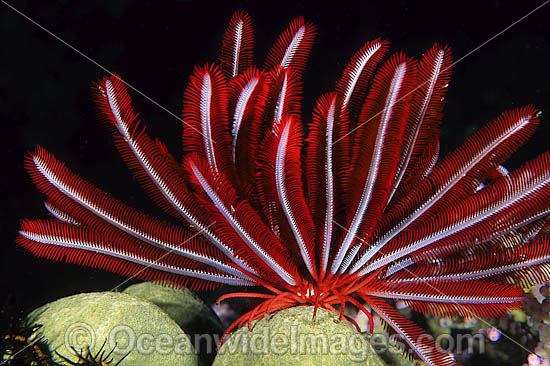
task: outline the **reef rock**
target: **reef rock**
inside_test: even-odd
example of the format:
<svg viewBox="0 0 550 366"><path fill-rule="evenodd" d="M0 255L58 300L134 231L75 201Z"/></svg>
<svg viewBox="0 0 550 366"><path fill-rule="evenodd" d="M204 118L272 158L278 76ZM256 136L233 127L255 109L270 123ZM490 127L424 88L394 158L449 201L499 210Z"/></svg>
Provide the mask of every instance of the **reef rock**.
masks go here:
<svg viewBox="0 0 550 366"><path fill-rule="evenodd" d="M221 322L212 309L199 298L194 293L188 289L177 289L158 285L151 282L143 282L128 287L122 292L147 300L158 306L172 318L190 338L202 361L206 364L211 364L216 353L216 348L220 337L223 333L223 328Z"/></svg>
<svg viewBox="0 0 550 366"><path fill-rule="evenodd" d="M42 335L47 341L51 350L73 361L78 361L74 351L85 354L89 346L89 352L94 355L103 349L107 353L112 352L113 364L126 356L121 365L128 366L158 365L169 366L198 366L198 359L189 338L169 316L157 306L146 300L123 293L111 292L97 292L80 294L66 297L40 307L28 315L27 320L28 325L43 325L35 336Z"/></svg>
<svg viewBox="0 0 550 366"><path fill-rule="evenodd" d="M223 344L214 362L214 366L243 366L247 365L262 366L272 365L289 366L303 366L310 365L323 366L342 365L381 366L386 365L368 342L365 336L359 333L351 326L347 322L338 320L338 315L325 309L318 309L315 319L313 319L313 307L300 306L282 310L254 322L251 330L244 326L232 334Z"/></svg>

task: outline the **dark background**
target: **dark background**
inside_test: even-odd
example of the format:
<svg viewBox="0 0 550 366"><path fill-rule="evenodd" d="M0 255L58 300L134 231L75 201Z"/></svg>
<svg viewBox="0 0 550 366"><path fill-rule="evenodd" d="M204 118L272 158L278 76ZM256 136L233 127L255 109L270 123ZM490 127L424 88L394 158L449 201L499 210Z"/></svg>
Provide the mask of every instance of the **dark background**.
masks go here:
<svg viewBox="0 0 550 366"><path fill-rule="evenodd" d="M251 13L256 31L256 61L260 63L272 43L293 17L300 15L319 26L319 34L305 77L304 116L309 116L315 99L333 87L350 57L366 41L380 36L390 40L393 48L418 57L436 41L451 45L457 60L542 3L538 1L473 1L451 2L387 1L288 2L284 1L180 1L164 2L142 1L23 1L9 0L10 4L108 69L120 73L122 78L178 116L183 90L194 65L216 60L226 24L236 9ZM112 289L121 281L121 277L97 270L36 259L15 245L14 241L21 217L45 217L41 196L33 187L22 166L25 153L40 143L79 175L117 197L148 212L157 213L119 159L108 133L97 120L90 90L91 82L100 78L105 72L6 6L0 4L1 47L0 72L2 95L0 100L2 145L0 190L2 206L0 254L0 299L9 294L18 307L27 310L60 297L81 292ZM546 112L550 110L549 35L546 23L550 17L550 4L455 65L443 123L442 150L446 153L480 126L506 109L532 103ZM147 124L151 134L167 142L170 150L177 153L181 129L178 120L136 93L132 92L135 107ZM543 123L532 140L507 165L512 168L549 148L550 119L543 116Z"/></svg>

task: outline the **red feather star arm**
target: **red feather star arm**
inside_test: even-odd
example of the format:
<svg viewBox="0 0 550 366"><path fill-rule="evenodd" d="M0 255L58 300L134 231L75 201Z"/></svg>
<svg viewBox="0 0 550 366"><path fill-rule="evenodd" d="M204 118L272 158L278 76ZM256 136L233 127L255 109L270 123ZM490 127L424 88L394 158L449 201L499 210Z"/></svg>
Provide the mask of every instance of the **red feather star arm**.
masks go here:
<svg viewBox="0 0 550 366"><path fill-rule="evenodd" d="M294 68L300 75L306 67L307 60L311 51L316 35L316 27L312 24L304 21L303 17L298 17L290 23L289 27L282 33L268 55L265 62L264 68L268 70L281 66L283 69Z"/></svg>
<svg viewBox="0 0 550 366"><path fill-rule="evenodd" d="M470 255L475 260L473 253L480 256L480 260L483 261L484 256L505 255L510 251L521 247L525 244L548 234L543 230L550 220L550 209L544 208L527 217L527 218L486 236L483 240L474 240L475 247L470 244L458 241L451 241L441 245L421 251L394 263L388 268L386 276L389 276L404 269L416 264L422 265L430 262L435 258L439 258L439 261L452 260L456 257L462 258L458 261L468 262ZM438 266L429 268L440 270L444 273L444 268ZM478 267L471 263L473 270Z"/></svg>
<svg viewBox="0 0 550 366"><path fill-rule="evenodd" d="M432 337L426 334L426 332L419 327L413 322L405 318L396 310L383 300L375 297L365 297L365 299L388 326L407 342L407 345L424 361L429 365L438 366L459 366L452 356L443 352L435 343Z"/></svg>
<svg viewBox="0 0 550 366"><path fill-rule="evenodd" d="M229 108L229 116L232 121L232 155L236 171L238 172L238 181L244 191L253 190L256 172L255 159L256 161L256 147L261 141L265 123L263 116L268 100L267 94L270 88L270 81L265 72L259 71L254 68L250 68L238 76L230 83Z"/></svg>
<svg viewBox="0 0 550 366"><path fill-rule="evenodd" d="M275 157L275 183L277 190L277 198L281 206L281 208L291 229L301 254L302 259L311 275L316 279L318 276L317 271L315 243L315 228L308 205L305 200L305 195L303 191L300 154L302 146L303 135L299 126L292 118L288 118L285 122L276 126L275 133L278 137L277 151Z"/></svg>
<svg viewBox="0 0 550 366"><path fill-rule="evenodd" d="M336 90L342 98L342 106L350 110L350 114L355 115L366 92L369 83L376 67L381 62L389 47L388 42L384 40L377 39L367 43L353 56L336 86Z"/></svg>
<svg viewBox="0 0 550 366"><path fill-rule="evenodd" d="M44 206L49 213L55 218L63 222L65 222L76 226L80 226L80 224L75 218L70 216L67 212L63 210L57 205L50 200L44 202Z"/></svg>
<svg viewBox="0 0 550 366"><path fill-rule="evenodd" d="M135 209L131 208L109 196L97 188L76 176L50 154L39 147L36 152L27 159L26 166L31 177L37 186L55 205L59 205L71 217L83 225L92 229L114 242L133 242L135 238L139 241L159 248L209 265L220 270L249 279L247 275L224 263L232 258L225 256L216 248L199 245L199 240L187 241L189 233L177 227L171 226L146 215Z"/></svg>
<svg viewBox="0 0 550 366"><path fill-rule="evenodd" d="M497 317L518 306L523 299L523 290L498 283L484 282L463 280L464 281L444 280L432 281L428 283L419 281L397 282L370 283L368 287L362 290L369 295L378 297L403 300L415 309L419 309L423 312L428 312L437 316L454 316L459 315L466 318L483 317Z"/></svg>
<svg viewBox="0 0 550 366"><path fill-rule="evenodd" d="M144 133L144 127L140 122L137 114L133 109L130 96L125 85L118 75L114 74L109 77L105 77L95 84L93 90L100 118L105 124L113 136L117 148L122 159L129 168L150 198L166 212L175 217L181 218L181 214L174 207L159 188L148 166L149 162L156 162L155 166L157 171L162 171L167 163L158 158L161 153L150 137Z"/></svg>
<svg viewBox="0 0 550 366"><path fill-rule="evenodd" d="M247 119L253 119L248 123L256 123L259 117L253 114L259 109L262 109L258 105L259 94L262 90L262 84L263 75L258 71L254 69L249 69L233 82L231 89L234 92L230 99L230 104L235 104L229 107L232 123L231 133L232 137L232 152L233 162L236 163L236 157L237 145L239 134L246 127Z"/></svg>
<svg viewBox="0 0 550 366"><path fill-rule="evenodd" d="M280 245L278 241L252 209L247 202L239 200L227 179L222 176L209 165L202 164L197 158L189 157L186 163L186 167L197 185L211 201L214 207L207 211L211 214L218 211L219 215L213 216L220 227L224 221L230 228L226 231L229 235L236 234L226 240L236 244L239 237L249 248L247 259L251 258L264 263L263 269L268 268L276 275L290 285L295 285L297 276L295 265L289 261L290 256L286 252L286 248ZM271 278L267 274L264 278Z"/></svg>
<svg viewBox="0 0 550 366"><path fill-rule="evenodd" d="M301 114L302 82L299 74L293 68L285 69L277 68L268 74L271 81L271 87L268 93L268 101L264 115L264 119L271 123L270 128L277 122L282 120L285 115L291 115L298 120Z"/></svg>
<svg viewBox="0 0 550 366"><path fill-rule="evenodd" d="M438 245L439 241L447 240L465 243L471 242L463 239L477 236L481 238L501 229L498 224L504 220L509 222L520 221L542 207L547 207L550 202L550 154L546 153L508 176L502 178L441 215L432 217L429 223L424 223L421 232L410 226L391 241L395 244L385 251L381 251L376 259L359 272L362 274L367 273L409 254L425 248L431 244Z"/></svg>
<svg viewBox="0 0 550 366"><path fill-rule="evenodd" d="M231 141L231 130L228 122L227 109L228 98L227 93L227 84L218 66L214 65L196 68L191 78L184 95L184 105L182 114L183 122L183 139L184 153L197 153L204 157L214 169L224 171L227 175L232 171L233 167L230 151Z"/></svg>
<svg viewBox="0 0 550 366"><path fill-rule="evenodd" d="M37 256L98 268L118 273L124 276L133 277L178 285L187 285L195 289L211 289L223 284L237 286L249 286L253 284L250 280L246 280L216 271L211 268L189 260L183 260L182 256L177 253L160 251L153 247L143 248L140 244L132 245L127 240L124 246L120 247L104 238L98 236L93 232L58 221L33 220L22 222L18 240L19 244Z"/></svg>
<svg viewBox="0 0 550 366"><path fill-rule="evenodd" d="M406 120L408 108L407 98L413 86L415 71L415 67L411 59L407 59L403 54L397 54L386 62L375 79L369 95L363 107L360 119L362 123L355 138L356 140L365 139L376 142L372 144L362 144L355 142L354 146L355 152L353 162L355 166L351 179L360 182L352 192L350 201L353 205L349 210L346 220L347 230L340 244L330 270L332 274L337 271L344 272L349 265L354 255L355 251L351 248L351 254L343 260L350 247L357 237L368 236L373 228L374 224L385 206L387 199L389 177L393 177L397 164L397 158Z"/></svg>
<svg viewBox="0 0 550 366"><path fill-rule="evenodd" d="M518 109L510 113L505 113L484 127L466 141L466 143L435 166L431 173L401 202L393 209L385 215L381 228L390 227L383 236L379 237L366 253L364 253L351 270L355 271L369 260L387 243L413 223L423 217L437 216L437 207L450 207L462 198L475 191L487 172L498 165L530 137L538 123L538 113L533 107Z"/></svg>
<svg viewBox="0 0 550 366"><path fill-rule="evenodd" d="M303 140L303 134L298 122L291 117L284 117L283 121L276 124L271 132L264 141L263 148L258 157L258 173L259 189L264 200L265 209L268 213L268 219L271 225L280 236L285 245L304 263L311 276L317 277L317 261L315 245L315 239L316 231L310 209L305 199L305 193L303 189L301 167L302 162L300 156Z"/></svg>
<svg viewBox="0 0 550 366"><path fill-rule="evenodd" d="M414 281L427 282L449 280L459 281L476 279L497 282L509 283L524 288L535 285L548 275L550 266L550 247L548 243L549 238L545 235L525 244L509 248L476 247L469 251L460 252L453 256L441 259L441 262L436 265L422 263L408 267L406 271L401 271L388 277L387 281L396 281L401 283Z"/></svg>
<svg viewBox="0 0 550 366"><path fill-rule="evenodd" d="M248 14L240 12L236 12L232 17L230 21L223 40L220 59L222 70L228 81L236 77L252 66L253 58L254 35L253 33L252 20Z"/></svg>
<svg viewBox="0 0 550 366"><path fill-rule="evenodd" d="M319 99L314 113L307 142L306 176L308 196L308 204L316 222L321 222L323 227L319 231L318 239L320 268L320 277L324 277L327 270L333 242L340 230L334 223L334 218L340 216L344 211L344 193L347 189L349 166L349 157L346 147L341 144L334 144L340 137L341 130L340 125L347 126L347 113L341 110L340 96L335 93L329 93Z"/></svg>
<svg viewBox="0 0 550 366"><path fill-rule="evenodd" d="M186 189L186 184L180 175L175 166L165 159L158 145L153 143L150 137L140 130L136 115L131 106L131 99L123 83L116 75L110 78L105 78L97 84L98 92L96 96L101 114L112 129L115 136L119 150L123 159L136 175L141 184L154 200L159 203L166 211L184 219L197 228L218 248L237 264L249 271L255 272L236 256L231 248L217 238L210 227L200 220L204 215Z"/></svg>
<svg viewBox="0 0 550 366"><path fill-rule="evenodd" d="M436 145L439 134L439 123L442 117L443 103L448 84L450 82L452 57L450 49L436 44L423 56L417 69L417 81L418 85L414 91L409 119L405 133L402 153L397 173L395 177L389 201L403 181L405 190L424 176L426 172L426 167L420 159L431 161L429 157L422 156L428 147Z"/></svg>

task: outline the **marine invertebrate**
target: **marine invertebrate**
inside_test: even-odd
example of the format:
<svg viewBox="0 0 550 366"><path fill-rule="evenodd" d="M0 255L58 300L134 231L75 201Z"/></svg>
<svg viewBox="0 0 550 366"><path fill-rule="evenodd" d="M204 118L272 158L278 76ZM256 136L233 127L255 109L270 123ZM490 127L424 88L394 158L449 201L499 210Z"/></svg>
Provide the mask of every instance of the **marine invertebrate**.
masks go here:
<svg viewBox="0 0 550 366"><path fill-rule="evenodd" d="M19 324L20 318L18 321L10 320L6 327L3 326L0 335L0 349L1 363L7 366L29 365L46 366L57 366L57 364L53 359L47 343L44 338L33 335L41 326L26 327Z"/></svg>
<svg viewBox="0 0 550 366"><path fill-rule="evenodd" d="M114 349L106 353L105 346L107 341L106 338L104 342L95 355L91 353L89 347L84 350L78 350L73 346L71 346L71 349L74 354L76 358L75 362L59 353L56 352L56 355L66 363L70 365L93 366L108 366L112 364L114 366L121 364L121 363L127 355L123 357L113 364L113 359L111 356L114 350Z"/></svg>
<svg viewBox="0 0 550 366"><path fill-rule="evenodd" d="M110 129L122 157L153 201L182 225L162 221L131 208L75 175L40 146L26 159L30 176L47 198L47 207L57 220L23 220L18 242L35 255L102 268L127 275L204 289L222 285L261 287L255 292L235 292L220 299L241 296L265 300L233 325L238 326L280 309L305 304L342 313L347 302L370 315L365 303L405 340L418 356L431 364L454 364L454 358L439 351L418 326L401 316L386 299L401 299L417 310L437 314L472 316L496 316L520 304L524 295L520 287L547 278L550 247L545 233L550 202L550 156L545 154L509 175L500 165L532 134L538 123L538 113L532 105L504 113L468 139L463 145L439 162L438 136L444 96L450 77L451 54L449 48L435 44L418 62L399 52L385 59L389 42L379 39L367 43L352 59L333 91L320 97L311 121L301 121L300 105L302 86L300 81L315 35L315 27L298 17L278 39L261 70L252 66L253 33L249 16L238 12L232 19L223 42L220 63L196 68L185 93L183 112L183 158L175 159L162 143L148 136L131 105L130 96L118 75L103 78L94 87L101 117Z"/></svg>
<svg viewBox="0 0 550 366"><path fill-rule="evenodd" d="M28 365L47 366L57 366L52 357L47 341L42 337L36 335L35 332L41 328L41 325L35 325L31 326L24 324L23 315L20 311L14 309L13 299L8 292L5 303L0 308L0 364L8 366Z"/></svg>

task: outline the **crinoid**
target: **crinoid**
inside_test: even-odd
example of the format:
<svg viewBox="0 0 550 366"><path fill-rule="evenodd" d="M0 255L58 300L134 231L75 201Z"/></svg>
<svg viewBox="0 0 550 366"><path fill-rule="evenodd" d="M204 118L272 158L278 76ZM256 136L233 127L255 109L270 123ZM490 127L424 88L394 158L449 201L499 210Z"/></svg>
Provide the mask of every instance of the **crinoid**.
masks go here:
<svg viewBox="0 0 550 366"><path fill-rule="evenodd" d="M22 312L15 309L12 296L8 293L5 298L4 304L0 308L0 365L11 366L27 366L31 365L40 366L56 366L57 364L53 361L51 353L47 343L45 339L35 334L40 328L40 325L30 326L26 326L23 321L24 316Z"/></svg>
<svg viewBox="0 0 550 366"><path fill-rule="evenodd" d="M250 16L237 12L231 20L222 47L220 61L196 68L185 91L183 107L183 158L173 158L163 143L150 137L133 109L125 84L116 74L104 78L94 85L100 116L111 131L123 159L149 196L180 224L158 220L119 201L74 174L40 146L25 161L31 178L46 197L46 207L57 219L23 220L18 243L37 256L100 268L126 275L200 290L224 285L250 288L223 296L220 300L239 296L264 300L258 306L237 320L229 330L278 310L299 305L313 305L342 314L347 303L370 315L372 310L411 347L420 358L433 365L454 365L454 357L440 351L416 324L405 318L392 305L391 299L403 300L415 310L431 314L494 317L520 305L524 295L521 287L549 278L550 245L546 234L550 204L550 154L544 154L510 174L500 165L534 133L539 114L532 105L506 112L475 133L444 159L439 159L439 125L450 75L451 53L448 47L436 44L417 61L399 52L388 56L389 42L379 39L367 43L352 58L333 91L320 97L309 121L301 117L302 76L315 36L315 27L300 18L294 20L275 43L262 68L252 66L253 34Z"/></svg>
<svg viewBox="0 0 550 366"><path fill-rule="evenodd" d="M33 334L39 330L40 325L30 327L22 326L19 319L2 319L10 323L3 324L0 334L0 364L7 366L58 366L53 359L45 338L33 336Z"/></svg>
<svg viewBox="0 0 550 366"><path fill-rule="evenodd" d="M113 358L110 356L114 353L114 349L106 353L105 347L107 342L106 338L99 350L95 354L91 353L88 346L85 350L79 350L72 346L71 345L71 349L76 358L76 362L56 352L57 356L69 365L80 366L117 366L121 364L124 359L129 355L127 354L120 359L115 363L113 363Z"/></svg>

